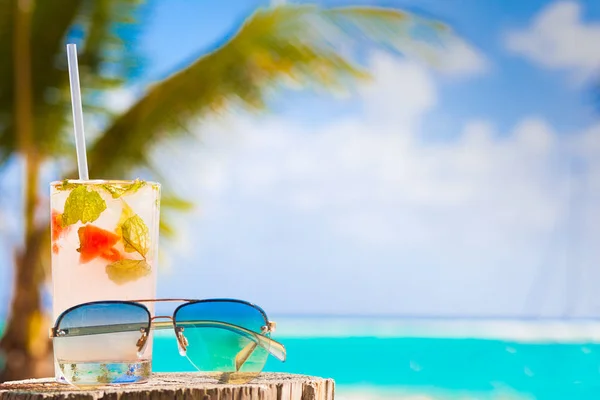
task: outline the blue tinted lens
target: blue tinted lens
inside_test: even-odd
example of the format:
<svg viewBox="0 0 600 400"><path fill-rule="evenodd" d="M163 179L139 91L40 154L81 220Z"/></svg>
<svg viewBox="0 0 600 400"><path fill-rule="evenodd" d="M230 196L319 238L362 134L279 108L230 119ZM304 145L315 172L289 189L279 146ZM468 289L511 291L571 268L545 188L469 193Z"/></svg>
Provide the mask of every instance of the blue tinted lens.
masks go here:
<svg viewBox="0 0 600 400"><path fill-rule="evenodd" d="M77 385L92 385L143 381L147 379L151 371L151 349L146 347L141 353L138 343L150 325L150 314L146 308L138 304L117 302L100 302L81 305L66 311L59 319L57 326L58 336L53 339L55 362L55 367L59 369L67 382Z"/></svg>
<svg viewBox="0 0 600 400"><path fill-rule="evenodd" d="M186 355L192 364L199 370L205 372L219 382L240 383L249 381L258 375L264 367L268 356L268 350L258 345L252 338L236 327L244 328L260 334L263 327L267 325L267 320L262 310L247 303L228 300L213 300L186 304L177 309L175 315L175 323L187 341L187 350Z"/></svg>

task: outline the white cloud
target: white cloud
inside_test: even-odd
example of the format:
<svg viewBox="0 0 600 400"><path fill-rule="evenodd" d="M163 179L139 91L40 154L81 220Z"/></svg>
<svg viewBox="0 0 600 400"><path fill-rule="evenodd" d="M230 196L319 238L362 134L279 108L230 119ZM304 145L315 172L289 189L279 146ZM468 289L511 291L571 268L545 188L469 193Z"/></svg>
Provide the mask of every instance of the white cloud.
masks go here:
<svg viewBox="0 0 600 400"><path fill-rule="evenodd" d="M122 112L126 111L130 107L131 107L137 98L136 91L132 88L120 88L107 91L104 96L104 103L109 110L113 112Z"/></svg>
<svg viewBox="0 0 600 400"><path fill-rule="evenodd" d="M548 268L548 275L559 276L570 264L563 257L569 242L565 239L568 229L577 229L583 244L578 250L580 267L591 272L600 255L592 239L600 234L600 227L581 222L572 228L568 188L585 187L578 209L588 218L600 214L600 168L597 143L600 127L578 134L573 139L557 134L541 117L525 118L508 132L498 132L491 121L480 119L467 120L457 140L429 144L421 141L422 124L438 101L435 84L428 72L415 64L378 54L372 59L376 81L362 91L363 113L333 121L328 126L306 128L275 116L256 119L239 116L223 127L217 122L203 128L205 140L200 149L187 148L177 158L196 174L198 185L187 185L190 194L202 200L203 215L193 223L202 233L194 237L198 244L194 267L182 267L181 273L193 280L222 282L219 292L207 287L205 295L246 295L278 312L319 312L457 314L516 314L527 312L561 313L564 305L564 281L549 283L542 289L555 291L532 309L524 308L539 268ZM570 175L566 160L575 156L585 161L588 173ZM589 299L579 299L577 313L591 313ZM595 293L592 287L580 281L582 297ZM192 178L178 173L172 178L184 183ZM255 291L260 285L269 287L268 291Z"/></svg>
<svg viewBox="0 0 600 400"><path fill-rule="evenodd" d="M574 1L561 1L550 4L536 16L529 27L508 32L504 38L505 46L511 51L547 68L565 70L571 72L575 79L579 81L589 77L600 68L600 23L583 21L581 5Z"/></svg>
<svg viewBox="0 0 600 400"><path fill-rule="evenodd" d="M381 53L376 53L372 58L370 66L376 74L377 83L371 85L367 85L362 88L361 93L366 114L370 119L370 123L384 122L389 125L391 118L394 123L407 128L421 119L423 113L435 105L437 101L435 87L432 79L425 69L413 63L399 63L394 59Z"/></svg>
<svg viewBox="0 0 600 400"><path fill-rule="evenodd" d="M475 48L460 40L456 40L451 43L442 54L442 60L440 66L441 70L445 73L452 76L464 76L479 75L487 71L490 67L489 62L481 52Z"/></svg>
<svg viewBox="0 0 600 400"><path fill-rule="evenodd" d="M440 42L433 45L416 41L409 38L399 37L393 40L396 46L405 54L416 60L425 60L438 71L450 77L457 78L480 75L488 71L490 67L490 62L481 51L469 44L453 33L452 36L441 37Z"/></svg>

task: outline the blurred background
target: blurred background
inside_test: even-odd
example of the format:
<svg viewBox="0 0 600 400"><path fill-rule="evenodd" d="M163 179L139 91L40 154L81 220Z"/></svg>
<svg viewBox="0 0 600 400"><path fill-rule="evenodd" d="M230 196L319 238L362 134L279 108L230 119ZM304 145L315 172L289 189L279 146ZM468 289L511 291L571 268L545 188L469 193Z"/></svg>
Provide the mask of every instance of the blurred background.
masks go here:
<svg viewBox="0 0 600 400"><path fill-rule="evenodd" d="M600 298L596 289L600 273L600 136L598 79L600 68L600 1L362 0L283 1L215 0L0 0L0 319L3 380L52 375L47 334L51 296L49 277L49 181L76 177L65 43L78 43L91 176L95 178L152 179L163 183L159 297L236 297L260 304L278 324L276 338L288 347L288 362L268 364L268 369L335 378L340 399L595 399L600 390ZM174 338L155 339L154 371L190 369L176 354Z"/></svg>

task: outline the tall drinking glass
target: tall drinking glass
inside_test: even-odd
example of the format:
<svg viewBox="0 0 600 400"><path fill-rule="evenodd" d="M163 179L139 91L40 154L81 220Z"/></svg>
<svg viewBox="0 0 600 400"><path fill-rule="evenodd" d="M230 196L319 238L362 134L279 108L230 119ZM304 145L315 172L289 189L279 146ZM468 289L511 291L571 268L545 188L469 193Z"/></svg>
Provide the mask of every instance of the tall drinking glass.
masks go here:
<svg viewBox="0 0 600 400"><path fill-rule="evenodd" d="M51 183L52 278L53 282L53 313L55 322L62 312L81 303L102 300L154 299L156 293L160 195L160 184L142 181L100 180L83 181L67 180ZM134 337L124 341L120 333L94 335L94 346L90 346L90 338L54 338L55 377L58 381L67 382L83 381L100 383L141 382L150 376L152 355L151 340L142 355L138 353ZM102 324L102 310L96 310L94 315L80 315L80 324ZM123 319L140 317L122 315Z"/></svg>

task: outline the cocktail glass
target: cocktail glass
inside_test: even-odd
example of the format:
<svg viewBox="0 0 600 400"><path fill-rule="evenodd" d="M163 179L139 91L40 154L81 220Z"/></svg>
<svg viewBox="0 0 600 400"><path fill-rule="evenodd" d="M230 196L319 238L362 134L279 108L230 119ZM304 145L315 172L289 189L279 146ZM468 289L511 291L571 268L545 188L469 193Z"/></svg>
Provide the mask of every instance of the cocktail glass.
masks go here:
<svg viewBox="0 0 600 400"><path fill-rule="evenodd" d="M62 312L81 303L104 300L122 300L151 299L156 297L158 241L159 231L160 185L154 182L115 180L67 180L51 183L52 272L53 288L53 313L55 321ZM74 338L54 338L55 375L58 382L101 384L140 382L148 379L151 371L152 351L151 342L142 354L138 354L134 338L119 337L130 333ZM152 304L148 304L149 309L153 313Z"/></svg>

